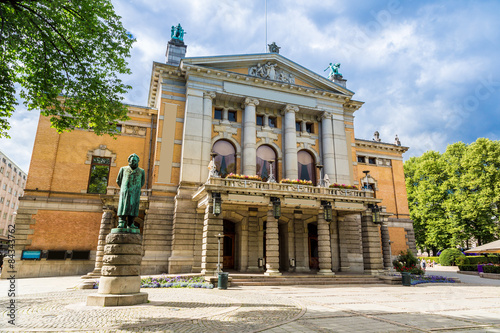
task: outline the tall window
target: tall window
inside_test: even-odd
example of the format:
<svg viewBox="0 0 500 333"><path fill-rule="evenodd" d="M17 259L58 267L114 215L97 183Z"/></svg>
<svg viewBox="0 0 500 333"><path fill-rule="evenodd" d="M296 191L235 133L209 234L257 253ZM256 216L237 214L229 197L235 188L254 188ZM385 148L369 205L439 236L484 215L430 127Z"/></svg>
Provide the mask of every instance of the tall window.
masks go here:
<svg viewBox="0 0 500 333"><path fill-rule="evenodd" d="M88 193L101 194L105 194L108 183L109 175L110 170L111 158L107 157L101 157L93 156L90 170L90 174L88 188Z"/></svg>
<svg viewBox="0 0 500 333"><path fill-rule="evenodd" d="M273 148L267 145L262 145L257 149L256 154L256 169L257 175L261 176L262 180L267 181L269 177L270 173L270 165L269 161L273 161L273 174L276 180L277 178L277 172L276 174L277 166L277 161L276 154Z"/></svg>
<svg viewBox="0 0 500 333"><path fill-rule="evenodd" d="M236 152L234 146L229 142L225 140L219 140L214 144L213 148L213 152L217 153L217 156L215 158L215 163L217 171L221 177L226 177L230 173L236 173Z"/></svg>
<svg viewBox="0 0 500 333"><path fill-rule="evenodd" d="M299 179L304 180L309 180L316 184L316 173L314 159L312 155L308 152L304 150L300 150L297 155L298 161L298 171Z"/></svg>

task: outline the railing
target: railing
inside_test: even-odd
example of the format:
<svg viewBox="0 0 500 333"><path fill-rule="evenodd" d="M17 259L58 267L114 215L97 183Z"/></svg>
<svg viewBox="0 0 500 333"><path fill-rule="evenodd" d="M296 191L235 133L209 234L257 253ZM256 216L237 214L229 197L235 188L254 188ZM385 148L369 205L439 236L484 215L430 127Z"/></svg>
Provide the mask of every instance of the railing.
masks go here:
<svg viewBox="0 0 500 333"><path fill-rule="evenodd" d="M301 193L308 194L325 195L373 198L373 191L362 191L354 189L328 188L308 185L281 183L270 183L259 181L240 179L218 178L210 178L205 185L210 185L242 189L253 189L265 191L277 191Z"/></svg>
<svg viewBox="0 0 500 333"><path fill-rule="evenodd" d="M111 186L108 186L107 188L106 195L110 195L117 196L120 194L120 188ZM147 197L151 196L151 189L142 189L141 192L141 197Z"/></svg>

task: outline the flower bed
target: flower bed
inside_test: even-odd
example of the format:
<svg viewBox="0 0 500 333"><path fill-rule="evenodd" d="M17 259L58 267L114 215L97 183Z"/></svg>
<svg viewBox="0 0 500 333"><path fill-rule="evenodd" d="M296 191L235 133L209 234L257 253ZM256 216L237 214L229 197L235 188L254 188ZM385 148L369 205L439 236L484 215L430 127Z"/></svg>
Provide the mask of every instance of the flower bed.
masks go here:
<svg viewBox="0 0 500 333"><path fill-rule="evenodd" d="M329 188L333 188L346 189L353 189L357 190L358 188L356 186L350 185L340 184L334 183L329 186Z"/></svg>
<svg viewBox="0 0 500 333"><path fill-rule="evenodd" d="M282 184L289 184L306 185L313 185L312 181L306 180L298 180L300 179L293 180L287 179L283 179L279 182Z"/></svg>
<svg viewBox="0 0 500 333"><path fill-rule="evenodd" d="M425 283L455 283L457 282L453 279L441 276L433 275L417 275L411 274L411 284L414 285Z"/></svg>
<svg viewBox="0 0 500 333"><path fill-rule="evenodd" d="M179 276L175 277L162 276L160 277L149 277L141 279L141 288L200 288L213 289L213 285L209 282L205 282L204 277L199 276L195 277L183 277ZM99 281L94 283L93 289L98 289Z"/></svg>
<svg viewBox="0 0 500 333"><path fill-rule="evenodd" d="M256 175L243 175L230 173L230 174L227 175L226 178L231 179L238 179L247 180L262 181L262 179L260 176Z"/></svg>
<svg viewBox="0 0 500 333"><path fill-rule="evenodd" d="M162 276L160 277L149 277L141 279L141 287L144 288L203 288L212 289L213 285L207 282L205 282L204 277L199 276L197 277L189 277L185 278L180 276L174 277Z"/></svg>
<svg viewBox="0 0 500 333"><path fill-rule="evenodd" d="M411 285L414 285L426 283L456 283L458 282L454 279L441 276L433 275L424 275L410 274L411 281ZM401 277L401 273L393 273L388 276Z"/></svg>

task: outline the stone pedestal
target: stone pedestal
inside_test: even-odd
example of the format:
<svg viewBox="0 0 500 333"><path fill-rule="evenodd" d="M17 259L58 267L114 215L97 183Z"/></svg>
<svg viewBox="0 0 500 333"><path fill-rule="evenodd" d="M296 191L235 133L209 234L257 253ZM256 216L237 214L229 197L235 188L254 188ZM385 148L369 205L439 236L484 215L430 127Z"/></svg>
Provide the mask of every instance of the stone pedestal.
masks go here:
<svg viewBox="0 0 500 333"><path fill-rule="evenodd" d="M140 293L140 286L141 282L140 273L140 267L142 259L142 237L140 234L120 233L111 233L106 238L106 244L104 247L104 255L102 261L101 276L99 284L98 294L88 295L87 302L87 306L119 306L139 304L147 302L148 297L147 293Z"/></svg>

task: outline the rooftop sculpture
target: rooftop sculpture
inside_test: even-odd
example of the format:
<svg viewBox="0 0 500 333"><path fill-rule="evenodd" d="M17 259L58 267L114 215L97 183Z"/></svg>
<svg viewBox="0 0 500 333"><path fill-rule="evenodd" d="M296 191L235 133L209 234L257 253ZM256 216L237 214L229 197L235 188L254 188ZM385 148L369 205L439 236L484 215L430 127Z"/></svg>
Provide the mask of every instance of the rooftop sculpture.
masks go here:
<svg viewBox="0 0 500 333"><path fill-rule="evenodd" d="M180 41L183 41L183 37L186 33L179 23L177 26L172 26L171 29L171 37L172 39L176 39Z"/></svg>
<svg viewBox="0 0 500 333"><path fill-rule="evenodd" d="M340 74L339 72L339 68L341 64L339 63L334 63L336 64L330 63L328 67L323 71L330 69L330 72L328 77L329 79L335 76L336 75L342 76L341 72Z"/></svg>

